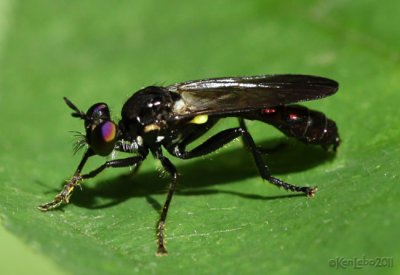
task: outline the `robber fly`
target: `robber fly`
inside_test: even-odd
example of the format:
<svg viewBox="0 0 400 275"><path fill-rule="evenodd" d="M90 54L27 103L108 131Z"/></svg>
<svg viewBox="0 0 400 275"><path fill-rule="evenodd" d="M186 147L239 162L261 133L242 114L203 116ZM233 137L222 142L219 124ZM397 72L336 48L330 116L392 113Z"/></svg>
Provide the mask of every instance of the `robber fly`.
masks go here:
<svg viewBox="0 0 400 275"><path fill-rule="evenodd" d="M173 156L182 159L189 159L210 154L240 136L252 155L262 178L279 187L311 196L317 191L317 187L301 187L293 185L272 176L268 167L265 163L262 154L247 129L244 120L258 120L274 126L286 135L297 139L308 144L320 145L326 149L331 148L335 151L340 142L336 124L322 113L297 105L287 105L297 102L317 99L334 94L338 88L338 83L326 78L303 75L264 75L262 76L214 78L178 83L166 87L150 86L142 89L132 95L124 104L118 124L111 120L109 108L106 103L97 103L90 107L86 113L80 110L68 99L64 98L65 102L73 111L72 116L83 119L86 133L83 143L87 144L87 149L73 176L54 200L38 207L42 211L53 209L64 203L68 203L74 188L86 179L92 178L107 168L128 167L138 167L146 158L150 152L162 165L172 178L157 227L158 256L166 253L164 229L169 207L177 185L178 177L177 170L173 164L163 153L162 146ZM187 146L208 131L221 119L228 117L238 117L240 126L224 130L214 135L192 150L186 150ZM127 158L110 160L91 172L83 174L82 170L89 158L96 155L103 156L110 155L114 150L134 154Z"/></svg>

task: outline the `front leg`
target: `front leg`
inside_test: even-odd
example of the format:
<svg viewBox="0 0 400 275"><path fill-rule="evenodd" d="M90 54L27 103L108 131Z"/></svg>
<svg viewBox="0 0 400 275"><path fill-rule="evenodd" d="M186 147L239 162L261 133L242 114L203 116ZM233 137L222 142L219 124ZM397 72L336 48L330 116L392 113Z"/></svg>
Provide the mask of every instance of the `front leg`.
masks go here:
<svg viewBox="0 0 400 275"><path fill-rule="evenodd" d="M138 156L108 161L96 169L86 174L81 175L81 171L86 162L89 157L94 154L89 149L85 154L76 171L71 179L65 185L60 193L56 195L53 201L38 206L38 209L42 211L47 211L59 207L62 203L68 204L73 191L76 186L77 186L85 179L93 178L102 171L107 168L112 167L112 168L133 166L138 165L144 160L144 156Z"/></svg>
<svg viewBox="0 0 400 275"><path fill-rule="evenodd" d="M59 194L57 194L53 201L38 206L38 209L42 211L47 211L58 207L63 203L67 204L69 203L69 199L75 187L81 182L82 178L80 174L89 157L93 156L94 152L90 149L88 149L85 153L75 172L73 177L65 184L62 190Z"/></svg>

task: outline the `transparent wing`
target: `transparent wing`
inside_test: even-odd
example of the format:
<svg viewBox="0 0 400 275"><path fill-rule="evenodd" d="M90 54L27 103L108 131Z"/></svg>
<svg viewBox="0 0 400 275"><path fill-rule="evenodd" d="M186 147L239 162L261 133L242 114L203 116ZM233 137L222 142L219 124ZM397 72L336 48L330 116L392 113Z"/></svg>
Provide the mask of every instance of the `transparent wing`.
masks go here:
<svg viewBox="0 0 400 275"><path fill-rule="evenodd" d="M304 101L312 100L322 98L334 94L338 88L338 84L336 81L321 77L304 75L265 75L261 76L239 77L214 78L191 81L176 84L166 87L169 91L180 95L180 99L176 101L173 110L174 119L178 119L186 117L191 117L202 114L219 114L223 115L264 108Z"/></svg>

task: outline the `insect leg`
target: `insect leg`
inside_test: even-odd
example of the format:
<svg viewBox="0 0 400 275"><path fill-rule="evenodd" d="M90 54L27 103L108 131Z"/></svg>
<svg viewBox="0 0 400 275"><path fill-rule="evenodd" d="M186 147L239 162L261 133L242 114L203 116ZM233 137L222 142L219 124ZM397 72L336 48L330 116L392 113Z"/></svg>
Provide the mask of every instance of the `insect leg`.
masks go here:
<svg viewBox="0 0 400 275"><path fill-rule="evenodd" d="M96 169L86 174L81 175L80 173L83 167L87 160L91 155L86 153L83 158L74 175L67 183L59 194L57 194L53 201L38 206L38 210L45 211L59 207L63 203L68 204L70 198L75 187L81 183L84 179L93 178L102 171L107 168L111 167L115 168L120 167L124 167L136 165L140 163L144 160L144 156L138 156L108 161Z"/></svg>
<svg viewBox="0 0 400 275"><path fill-rule="evenodd" d="M315 192L317 191L317 187L302 187L290 184L277 178L272 177L268 167L265 163L263 159L261 151L257 147L251 135L246 129L241 127L242 131L243 131L242 136L243 140L247 147L251 152L254 158L259 171L262 177L271 183L279 187L283 187L285 190L289 190L293 192L301 192L306 194L309 196L314 196ZM241 126L245 126L244 119L239 120Z"/></svg>
<svg viewBox="0 0 400 275"><path fill-rule="evenodd" d="M222 147L236 138L241 136L252 154L256 163L258 169L262 178L279 187L283 187L285 190L289 190L295 192L302 192L312 197L316 191L316 187L301 187L290 184L271 176L270 171L264 161L261 153L255 144L253 139L249 133L245 128L240 127L238 128L233 128L225 130L213 136L198 146L189 151L185 150L186 143L182 142L183 145L179 144L175 146L168 146L167 150L173 155L180 158L185 159L193 158L211 153Z"/></svg>
<svg viewBox="0 0 400 275"><path fill-rule="evenodd" d="M59 207L63 202L68 203L73 191L76 186L80 183L81 179L80 172L81 172L89 157L93 156L94 152L90 149L85 152L85 153L75 172L73 176L64 186L62 190L59 194L57 194L53 201L38 206L38 210L45 211Z"/></svg>
<svg viewBox="0 0 400 275"><path fill-rule="evenodd" d="M168 192L166 200L162 209L161 215L158 223L157 230L157 238L158 246L157 255L165 255L168 253L165 246L165 232L164 234L166 220L168 212L169 207L174 193L176 189L178 173L174 165L170 161L169 159L165 157L162 153L161 148L158 148L154 154L157 159L160 160L162 165L167 172L172 176L172 180L168 188Z"/></svg>
<svg viewBox="0 0 400 275"><path fill-rule="evenodd" d="M257 147L261 154L265 155L266 154L270 154L275 152L284 148L287 144L283 142L281 142L269 148L258 146ZM244 129L248 132L246 124L243 118L238 118L240 127ZM245 148L249 148L249 146L243 138L243 144L247 147Z"/></svg>
<svg viewBox="0 0 400 275"><path fill-rule="evenodd" d="M233 128L225 130L218 133L211 137L203 143L189 151L186 151L186 146L191 143L184 140L177 145L173 144L169 146L166 146L166 148L170 154L182 159L188 159L206 155L215 151L237 138L241 136L240 128Z"/></svg>
<svg viewBox="0 0 400 275"><path fill-rule="evenodd" d="M86 174L81 175L81 179L87 179L92 178L94 177L105 169L108 168L117 168L133 166L139 165L144 159L144 157L142 156L135 156L133 157L126 158L122 159L119 159L108 161L101 165L101 166Z"/></svg>

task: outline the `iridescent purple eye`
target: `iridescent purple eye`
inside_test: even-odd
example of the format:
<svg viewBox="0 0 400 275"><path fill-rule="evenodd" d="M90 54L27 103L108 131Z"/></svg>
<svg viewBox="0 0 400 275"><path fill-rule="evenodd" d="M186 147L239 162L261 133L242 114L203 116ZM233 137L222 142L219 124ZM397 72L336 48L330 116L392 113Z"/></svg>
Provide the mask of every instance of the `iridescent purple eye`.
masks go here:
<svg viewBox="0 0 400 275"><path fill-rule="evenodd" d="M113 122L109 121L108 121L99 126L101 127L101 135L105 143L106 142L111 142L115 139L116 135L116 130L117 132L116 126Z"/></svg>
<svg viewBox="0 0 400 275"><path fill-rule="evenodd" d="M110 154L113 150L116 142L117 132L117 127L115 123L111 121L106 121L94 127L94 129L90 131L88 142L92 150L97 154L101 156L106 156Z"/></svg>

